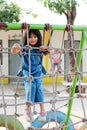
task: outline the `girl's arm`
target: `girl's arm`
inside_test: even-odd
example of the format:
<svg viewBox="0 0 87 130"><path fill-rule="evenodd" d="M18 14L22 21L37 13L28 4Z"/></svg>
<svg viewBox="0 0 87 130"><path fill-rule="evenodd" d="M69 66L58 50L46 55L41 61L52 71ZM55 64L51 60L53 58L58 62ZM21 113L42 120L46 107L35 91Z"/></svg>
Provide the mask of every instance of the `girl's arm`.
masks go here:
<svg viewBox="0 0 87 130"><path fill-rule="evenodd" d="M22 47L17 43L16 43L12 46L11 51L11 53L14 54L16 54L20 52L21 50L22 52Z"/></svg>

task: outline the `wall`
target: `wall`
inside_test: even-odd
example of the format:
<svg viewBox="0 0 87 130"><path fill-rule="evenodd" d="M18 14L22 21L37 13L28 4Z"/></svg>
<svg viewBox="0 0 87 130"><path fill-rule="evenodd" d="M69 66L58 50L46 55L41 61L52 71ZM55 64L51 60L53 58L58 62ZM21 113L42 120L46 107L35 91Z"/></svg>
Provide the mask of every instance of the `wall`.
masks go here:
<svg viewBox="0 0 87 130"><path fill-rule="evenodd" d="M2 74L0 74L1 75L8 75L9 73L8 74L9 70L8 72L9 67L9 63L8 54L7 52L10 52L10 48L7 47L10 45L8 45L8 41L14 39L21 39L21 31L16 30L12 30L8 31L0 30L0 40L2 40L2 47L4 48L9 48L7 49L2 51L7 53L2 53L3 65L1 65L1 68L2 72L0 71ZM6 84L8 83L8 78L4 78L3 82ZM1 82L2 82L2 81L1 80Z"/></svg>

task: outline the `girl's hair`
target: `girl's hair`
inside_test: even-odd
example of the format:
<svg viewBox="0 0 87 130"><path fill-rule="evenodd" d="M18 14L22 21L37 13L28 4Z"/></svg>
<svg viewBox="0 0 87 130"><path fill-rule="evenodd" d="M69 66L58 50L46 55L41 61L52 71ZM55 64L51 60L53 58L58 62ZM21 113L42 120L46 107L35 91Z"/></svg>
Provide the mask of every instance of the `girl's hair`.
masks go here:
<svg viewBox="0 0 87 130"><path fill-rule="evenodd" d="M39 30L35 29L30 29L28 32L28 36L29 38L31 34L33 34L37 36L38 40L36 44L35 43L35 47L40 47L42 43L42 36ZM25 34L23 40L24 45L27 45L27 32L25 32Z"/></svg>

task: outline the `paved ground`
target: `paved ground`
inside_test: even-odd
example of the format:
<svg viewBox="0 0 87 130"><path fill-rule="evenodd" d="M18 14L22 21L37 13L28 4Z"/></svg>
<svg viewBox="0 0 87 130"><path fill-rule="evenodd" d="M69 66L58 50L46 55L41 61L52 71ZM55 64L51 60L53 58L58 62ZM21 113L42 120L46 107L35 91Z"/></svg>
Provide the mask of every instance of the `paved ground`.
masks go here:
<svg viewBox="0 0 87 130"><path fill-rule="evenodd" d="M23 115L25 106L25 92L24 87L23 85L19 85L17 88L17 85L9 84L11 85L1 85L0 88L0 115L7 113L5 114L10 115L14 115L14 113L18 113L16 114L20 115L18 118L23 125L25 129L26 129L29 124L25 119ZM55 94L53 94L53 91L57 92L56 95L56 99L58 100L55 104L55 108L65 113L67 113L67 105L65 104L68 104L68 100L64 100L65 98L69 98L69 94L65 91L61 91L66 89L65 88L63 85L58 84L57 86L53 85L44 85L45 99L45 107L46 111L50 111L54 106L49 102L54 101L53 99L55 98ZM80 98L74 98L72 108L71 114L71 118L74 123L78 121L81 121L81 118L86 117L87 117L87 110L86 112L87 106L87 100L86 98L82 99ZM38 114L39 112L39 105L37 105L39 104L35 105L35 112L36 110ZM17 94L18 97L17 98L16 102L15 101L14 95ZM79 123L78 126L80 127L82 124L83 123ZM3 107L4 102L5 100L5 103L6 107ZM16 103L18 104L16 109L15 104ZM55 125L51 125L52 128ZM4 96L1 96L2 94L3 93ZM75 94L75 97L78 95L76 94ZM1 126L0 129L1 130L2 130ZM59 94L57 93L60 92ZM84 112L83 110L84 107ZM32 108L33 110L33 107ZM36 116L35 117L36 119Z"/></svg>

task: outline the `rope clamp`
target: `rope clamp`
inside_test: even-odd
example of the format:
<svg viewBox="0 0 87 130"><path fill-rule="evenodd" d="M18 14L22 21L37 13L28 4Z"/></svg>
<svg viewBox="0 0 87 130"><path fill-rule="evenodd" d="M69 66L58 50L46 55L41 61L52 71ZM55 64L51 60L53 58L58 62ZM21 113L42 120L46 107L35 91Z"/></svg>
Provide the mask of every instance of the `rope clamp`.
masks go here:
<svg viewBox="0 0 87 130"><path fill-rule="evenodd" d="M31 50L33 48L31 46L27 45L25 46L27 50L28 49Z"/></svg>

